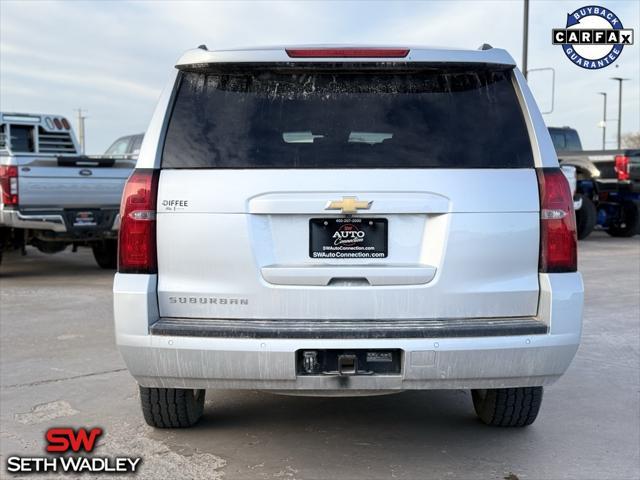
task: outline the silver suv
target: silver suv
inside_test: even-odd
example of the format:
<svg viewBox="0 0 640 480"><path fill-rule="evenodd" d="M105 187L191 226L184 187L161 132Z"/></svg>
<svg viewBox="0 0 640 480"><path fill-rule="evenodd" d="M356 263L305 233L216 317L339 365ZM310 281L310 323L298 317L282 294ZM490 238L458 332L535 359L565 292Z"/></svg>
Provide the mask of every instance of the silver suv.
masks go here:
<svg viewBox="0 0 640 480"><path fill-rule="evenodd" d="M117 344L139 387L145 421L156 428L193 426L203 412L205 389L256 389L308 395L380 394L411 389L471 389L475 410L485 424L522 427L536 420L544 388L565 373L579 345L584 287L577 266L575 220L568 182L559 169L553 144L527 84L507 51L485 47L475 51L418 48L304 47L210 51L203 47L187 52L177 63L175 74L160 100L142 145L136 169L128 181L122 201L118 272L114 284Z"/></svg>

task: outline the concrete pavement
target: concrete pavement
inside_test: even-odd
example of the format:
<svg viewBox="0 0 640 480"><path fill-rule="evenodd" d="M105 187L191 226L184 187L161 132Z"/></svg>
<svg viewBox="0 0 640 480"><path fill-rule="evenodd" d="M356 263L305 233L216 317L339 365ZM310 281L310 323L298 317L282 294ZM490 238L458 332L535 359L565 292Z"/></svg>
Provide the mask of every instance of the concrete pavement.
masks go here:
<svg viewBox="0 0 640 480"><path fill-rule="evenodd" d="M89 250L48 256L31 249L28 256L6 255L0 269L0 430L1 478L7 478L6 459L9 454L40 455L44 452L44 432L51 426L99 426L106 430L94 454L143 456L139 478L251 478L350 479L354 478L615 479L640 478L640 239L615 239L598 232L580 243L580 266L587 287L583 343L566 376L546 390L540 416L533 426L523 429L488 428L476 421L468 391L407 392L391 396L347 398L304 398L238 391L208 392L204 419L192 430L157 431L144 424L139 408L136 385L124 367L113 341L111 293L112 273L97 269Z"/></svg>

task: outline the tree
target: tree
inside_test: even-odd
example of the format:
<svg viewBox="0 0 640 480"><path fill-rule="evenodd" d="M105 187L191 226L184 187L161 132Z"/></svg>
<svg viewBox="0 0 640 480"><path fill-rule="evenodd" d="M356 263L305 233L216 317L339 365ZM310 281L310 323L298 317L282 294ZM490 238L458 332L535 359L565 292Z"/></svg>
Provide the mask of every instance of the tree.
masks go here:
<svg viewBox="0 0 640 480"><path fill-rule="evenodd" d="M630 132L622 135L622 146L626 148L640 148L640 132Z"/></svg>

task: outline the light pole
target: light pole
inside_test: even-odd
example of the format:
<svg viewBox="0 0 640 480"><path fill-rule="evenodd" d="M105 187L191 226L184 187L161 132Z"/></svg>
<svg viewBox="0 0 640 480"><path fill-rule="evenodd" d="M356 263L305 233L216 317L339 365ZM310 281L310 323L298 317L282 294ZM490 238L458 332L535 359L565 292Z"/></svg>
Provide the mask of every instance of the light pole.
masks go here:
<svg viewBox="0 0 640 480"><path fill-rule="evenodd" d="M618 111L618 116L617 139L617 148L620 149L621 147L621 133L622 111L622 85L623 81L629 80L628 78L612 77L612 79L618 81L619 85Z"/></svg>
<svg viewBox="0 0 640 480"><path fill-rule="evenodd" d="M526 80L528 72L527 70L528 64L528 40L529 6L529 0L524 0L523 25L523 43L522 66L522 72Z"/></svg>
<svg viewBox="0 0 640 480"><path fill-rule="evenodd" d="M601 95L603 95L604 100L603 107L602 128L602 150L606 149L605 145L606 143L606 120L607 98L607 93L605 92L597 92Z"/></svg>
<svg viewBox="0 0 640 480"><path fill-rule="evenodd" d="M85 120L87 117L83 115L83 110L80 108L77 109L78 115L78 127L79 139L81 150L81 154L85 154Z"/></svg>

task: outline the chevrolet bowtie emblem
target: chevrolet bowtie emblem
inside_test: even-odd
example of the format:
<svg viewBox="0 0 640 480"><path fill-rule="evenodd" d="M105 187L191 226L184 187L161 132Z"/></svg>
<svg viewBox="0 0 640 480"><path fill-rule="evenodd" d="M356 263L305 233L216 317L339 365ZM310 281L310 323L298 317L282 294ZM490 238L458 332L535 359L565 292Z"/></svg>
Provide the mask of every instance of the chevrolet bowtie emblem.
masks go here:
<svg viewBox="0 0 640 480"><path fill-rule="evenodd" d="M360 209L368 210L373 202L374 201L359 201L356 197L348 196L339 201L328 201L325 207L325 210L341 210L341 213L346 214L355 214Z"/></svg>

